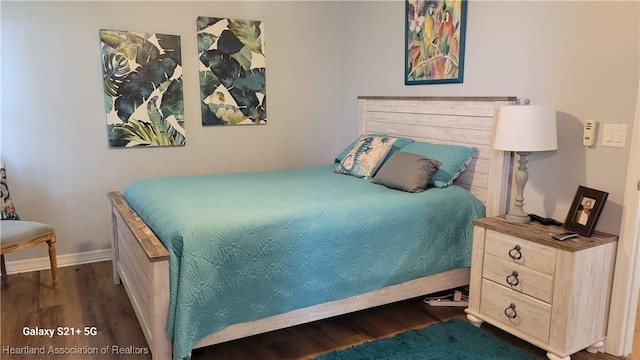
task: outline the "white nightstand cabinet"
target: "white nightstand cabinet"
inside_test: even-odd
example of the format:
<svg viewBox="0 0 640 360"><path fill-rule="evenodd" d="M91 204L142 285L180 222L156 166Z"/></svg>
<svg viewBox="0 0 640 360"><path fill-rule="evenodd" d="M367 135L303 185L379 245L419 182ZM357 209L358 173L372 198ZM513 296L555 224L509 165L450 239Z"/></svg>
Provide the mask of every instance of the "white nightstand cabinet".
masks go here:
<svg viewBox="0 0 640 360"><path fill-rule="evenodd" d="M570 360L570 355L586 348L593 353L602 348L606 333L617 242L617 236L597 232L590 238L581 236L570 240L560 241L552 239L551 235L568 231L560 227L543 225L533 222L529 224L510 224L501 217L474 220L474 227L469 302L469 306L466 310L469 319L478 327L484 321L546 350L548 358Z"/></svg>

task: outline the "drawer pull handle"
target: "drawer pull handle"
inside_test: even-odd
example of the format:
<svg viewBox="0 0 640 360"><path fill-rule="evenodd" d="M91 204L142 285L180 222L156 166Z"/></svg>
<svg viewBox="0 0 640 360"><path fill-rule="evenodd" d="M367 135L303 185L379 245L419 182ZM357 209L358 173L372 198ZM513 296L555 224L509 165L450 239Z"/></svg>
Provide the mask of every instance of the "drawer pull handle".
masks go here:
<svg viewBox="0 0 640 360"><path fill-rule="evenodd" d="M520 245L515 245L509 252L509 256L514 260L520 260L522 257L521 249Z"/></svg>
<svg viewBox="0 0 640 360"><path fill-rule="evenodd" d="M520 284L519 283L518 275L519 275L517 271L512 271L514 272L510 275L506 277L506 283L512 287L515 287Z"/></svg>
<svg viewBox="0 0 640 360"><path fill-rule="evenodd" d="M516 306L514 303L511 303L509 307L508 307L504 310L505 316L506 316L511 319L513 319L517 317Z"/></svg>

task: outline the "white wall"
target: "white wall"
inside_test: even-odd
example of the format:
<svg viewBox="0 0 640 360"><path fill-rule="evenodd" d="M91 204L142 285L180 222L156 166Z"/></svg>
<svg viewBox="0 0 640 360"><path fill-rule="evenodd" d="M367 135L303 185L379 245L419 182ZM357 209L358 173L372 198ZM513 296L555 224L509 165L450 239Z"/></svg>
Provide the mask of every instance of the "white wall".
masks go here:
<svg viewBox="0 0 640 360"><path fill-rule="evenodd" d="M633 124L640 65L638 2L592 1L474 1L468 2L468 22L466 40L464 82L460 84L404 86L404 1L362 2L343 3L342 11L341 72L341 96L339 100L342 131L337 133L337 149L349 142L357 132L357 125L351 120L358 113L353 103L358 95L402 95L439 96L443 95L496 96L517 96L522 99L530 98L533 104L551 103L557 108L559 149L549 153L534 153L529 158L529 179L524 192L526 211L555 218L564 221L579 184L609 192L609 197L597 226L598 230L619 234L629 149L604 148L599 143L592 149L581 146L582 127L586 119L594 119L601 125L605 123L628 124L628 142Z"/></svg>
<svg viewBox="0 0 640 360"><path fill-rule="evenodd" d="M633 125L639 73L639 2L475 1L469 2L464 84L404 86L404 1L310 2L239 1L235 2L1 2L2 96L1 155L7 166L12 194L22 217L49 222L57 228L60 255L110 247L106 191L122 189L130 180L159 175L289 168L326 163L357 135L357 95L511 95L557 106L560 146L557 152L530 155L530 176L525 193L525 207L527 211L564 220L578 184L611 192L597 229L618 234L629 149L602 148L587 149L581 146L581 126L588 117L602 122ZM98 31L102 28L182 35L187 146L183 148L109 150L107 144L102 96ZM268 110L269 125L221 128L200 126L195 30L195 18L202 15L264 20L266 27ZM8 260L45 256L37 251L12 255Z"/></svg>
<svg viewBox="0 0 640 360"><path fill-rule="evenodd" d="M335 42L338 32L335 14L339 12L337 3L320 2L1 2L2 90L1 155L7 166L9 186L21 218L43 221L52 224L57 230L59 255L110 248L107 192L121 189L132 180L160 175L279 169L326 163L332 159L325 144L334 142L333 120L336 116L335 104L338 60ZM187 146L179 148L108 149L98 30L102 28L181 35ZM268 122L267 126L205 127L201 126L195 23L197 16L211 16L263 20L265 24L267 66ZM6 255L8 261L47 256L41 248Z"/></svg>

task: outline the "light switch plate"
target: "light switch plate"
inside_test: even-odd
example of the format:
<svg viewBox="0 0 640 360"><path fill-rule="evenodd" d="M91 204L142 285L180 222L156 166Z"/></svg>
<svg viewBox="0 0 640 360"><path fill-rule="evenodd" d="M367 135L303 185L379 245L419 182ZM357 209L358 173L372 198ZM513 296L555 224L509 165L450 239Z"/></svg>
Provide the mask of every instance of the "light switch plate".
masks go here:
<svg viewBox="0 0 640 360"><path fill-rule="evenodd" d="M623 124L604 124L602 131L602 140L601 145L607 147L612 147L625 148L626 144L627 130L627 125Z"/></svg>

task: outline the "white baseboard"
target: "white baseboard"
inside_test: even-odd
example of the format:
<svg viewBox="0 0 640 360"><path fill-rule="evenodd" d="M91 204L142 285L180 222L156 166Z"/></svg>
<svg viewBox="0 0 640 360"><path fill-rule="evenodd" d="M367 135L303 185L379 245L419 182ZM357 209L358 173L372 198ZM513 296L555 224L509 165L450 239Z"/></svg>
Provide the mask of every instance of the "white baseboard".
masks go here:
<svg viewBox="0 0 640 360"><path fill-rule="evenodd" d="M112 249L103 249L79 253L60 255L57 256L57 264L59 268L64 267L96 262L107 261L112 259ZM10 261L6 261L7 274L13 274L36 271L45 270L50 269L50 261L48 256L39 258L22 260Z"/></svg>

